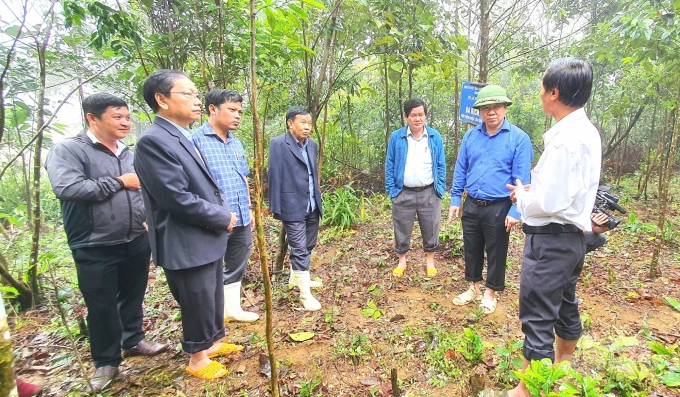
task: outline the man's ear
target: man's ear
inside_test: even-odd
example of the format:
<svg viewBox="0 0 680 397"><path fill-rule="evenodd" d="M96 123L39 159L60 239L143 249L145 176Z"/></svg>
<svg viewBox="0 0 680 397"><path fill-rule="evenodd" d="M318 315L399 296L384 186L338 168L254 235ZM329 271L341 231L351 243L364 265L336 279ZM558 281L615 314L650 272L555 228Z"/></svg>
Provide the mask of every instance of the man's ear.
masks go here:
<svg viewBox="0 0 680 397"><path fill-rule="evenodd" d="M550 96L551 100L559 100L559 89L556 87L551 90L551 94Z"/></svg>
<svg viewBox="0 0 680 397"><path fill-rule="evenodd" d="M91 113L87 113L85 116L85 117L87 121L88 126L92 124L93 122L97 120L97 118Z"/></svg>
<svg viewBox="0 0 680 397"><path fill-rule="evenodd" d="M166 98L163 94L159 93L156 93L155 95L155 99L160 108L167 110L168 108L168 106L166 102Z"/></svg>

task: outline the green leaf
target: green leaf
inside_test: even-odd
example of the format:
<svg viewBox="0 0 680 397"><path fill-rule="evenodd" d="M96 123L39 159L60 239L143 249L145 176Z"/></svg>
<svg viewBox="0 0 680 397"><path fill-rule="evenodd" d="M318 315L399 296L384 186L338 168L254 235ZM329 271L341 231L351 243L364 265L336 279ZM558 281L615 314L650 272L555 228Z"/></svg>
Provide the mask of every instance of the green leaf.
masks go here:
<svg viewBox="0 0 680 397"><path fill-rule="evenodd" d="M318 1L314 0L300 0L304 3L317 8L321 9L325 9L325 5L322 3Z"/></svg>
<svg viewBox="0 0 680 397"><path fill-rule="evenodd" d="M636 336L631 336L629 337L620 337L615 339L613 343L609 346L610 351L614 351L620 349L618 348L635 346L639 345L639 343Z"/></svg>
<svg viewBox="0 0 680 397"><path fill-rule="evenodd" d="M664 300L673 308L677 311L680 312L680 302L672 298L668 297L664 297Z"/></svg>
<svg viewBox="0 0 680 397"><path fill-rule="evenodd" d="M289 6L290 10L301 19L308 22L309 21L307 13L300 6L291 3Z"/></svg>
<svg viewBox="0 0 680 397"><path fill-rule="evenodd" d="M679 387L680 385L680 373L672 372L674 373L668 373L660 376L661 381L667 386L672 387Z"/></svg>
<svg viewBox="0 0 680 397"><path fill-rule="evenodd" d="M153 5L153 0L140 0L140 3L146 7L146 8L151 9Z"/></svg>
<svg viewBox="0 0 680 397"><path fill-rule="evenodd" d="M667 348L658 342L650 341L648 345L654 353L661 355L667 356L668 357L672 357L673 355L672 351Z"/></svg>
<svg viewBox="0 0 680 397"><path fill-rule="evenodd" d="M14 38L15 37L19 34L19 26L11 26L6 29L5 28L5 33Z"/></svg>
<svg viewBox="0 0 680 397"><path fill-rule="evenodd" d="M0 286L0 291L4 294L6 298L12 298L18 296L19 294L17 289L13 287L5 286Z"/></svg>
<svg viewBox="0 0 680 397"><path fill-rule="evenodd" d="M295 341L300 342L302 342L310 339L314 337L316 333L310 332L300 332L298 333L293 333L289 334L290 338Z"/></svg>

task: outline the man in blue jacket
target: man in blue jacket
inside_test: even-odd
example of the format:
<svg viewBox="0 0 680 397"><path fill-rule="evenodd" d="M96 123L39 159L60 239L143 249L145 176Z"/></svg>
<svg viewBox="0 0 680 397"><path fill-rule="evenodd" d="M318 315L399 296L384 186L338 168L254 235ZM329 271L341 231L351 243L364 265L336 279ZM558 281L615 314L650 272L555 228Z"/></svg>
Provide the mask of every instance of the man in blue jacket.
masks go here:
<svg viewBox="0 0 680 397"><path fill-rule="evenodd" d="M465 278L470 284L467 290L453 299L454 305L464 305L481 298L480 307L486 315L495 312L497 301L495 293L505 289L505 272L510 230L518 221L520 217L511 201L505 185L517 179L529 181L533 151L529 135L506 120L507 107L512 104L504 89L497 85L488 85L480 90L473 108L478 109L483 123L469 130L464 136L458 155L451 190L451 205L449 211L449 222L459 215L463 191L468 190L461 218L463 231L465 256ZM483 297L480 292L485 248L487 255L487 270L486 287Z"/></svg>
<svg viewBox="0 0 680 397"><path fill-rule="evenodd" d="M407 266L406 254L409 250L411 235L416 215L420 226L427 265L426 273L428 277L436 277L437 271L434 262L434 253L439 249L439 228L441 217L441 199L445 191L446 166L444 149L441 136L438 131L426 125L427 111L427 104L419 99L414 98L404 102L404 117L408 125L395 131L391 135L388 145L385 168L385 180L386 190L392 201L392 215L395 238L395 251L399 257L399 264L393 271L393 275L398 278L402 277Z"/></svg>

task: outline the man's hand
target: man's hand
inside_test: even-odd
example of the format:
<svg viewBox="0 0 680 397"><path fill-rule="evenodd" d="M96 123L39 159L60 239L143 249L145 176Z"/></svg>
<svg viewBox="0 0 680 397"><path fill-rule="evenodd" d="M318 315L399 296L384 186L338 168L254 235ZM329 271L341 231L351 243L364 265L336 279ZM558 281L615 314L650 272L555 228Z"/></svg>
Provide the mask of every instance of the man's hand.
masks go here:
<svg viewBox="0 0 680 397"><path fill-rule="evenodd" d="M452 221L454 217L458 217L460 212L460 207L458 206L450 206L449 211L448 218L448 222L452 222Z"/></svg>
<svg viewBox="0 0 680 397"><path fill-rule="evenodd" d="M118 179L122 182L125 189L138 190L141 188L138 176L134 173L127 173L122 175L117 178Z"/></svg>
<svg viewBox="0 0 680 397"><path fill-rule="evenodd" d="M519 179L516 179L516 185L506 184L506 188L511 191L511 193L509 197L512 202L516 204L516 192L519 190L529 191L530 185L531 184L523 185Z"/></svg>
<svg viewBox="0 0 680 397"><path fill-rule="evenodd" d="M506 228L506 232L510 232L510 231L513 226L519 222L519 220L514 218L510 216L506 216L505 223Z"/></svg>
<svg viewBox="0 0 680 397"><path fill-rule="evenodd" d="M600 234L610 230L607 225L609 220L608 216L603 213L599 213L595 214L591 214L592 231L596 234Z"/></svg>
<svg viewBox="0 0 680 397"><path fill-rule="evenodd" d="M232 231L237 221L237 217L236 213L232 212L231 213L231 217L229 226L227 227L227 231L230 232Z"/></svg>

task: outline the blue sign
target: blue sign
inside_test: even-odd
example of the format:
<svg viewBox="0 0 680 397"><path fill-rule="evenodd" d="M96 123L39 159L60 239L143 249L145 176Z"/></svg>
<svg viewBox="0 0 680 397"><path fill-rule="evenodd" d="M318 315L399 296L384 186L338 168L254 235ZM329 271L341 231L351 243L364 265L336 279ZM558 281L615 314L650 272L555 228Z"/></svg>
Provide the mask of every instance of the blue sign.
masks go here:
<svg viewBox="0 0 680 397"><path fill-rule="evenodd" d="M478 109L473 109L472 106L476 100L479 91L482 87L481 85L477 85L466 81L464 81L462 86L460 104L459 117L461 121L471 123L477 125L481 124L482 122Z"/></svg>

